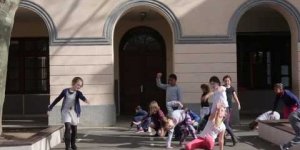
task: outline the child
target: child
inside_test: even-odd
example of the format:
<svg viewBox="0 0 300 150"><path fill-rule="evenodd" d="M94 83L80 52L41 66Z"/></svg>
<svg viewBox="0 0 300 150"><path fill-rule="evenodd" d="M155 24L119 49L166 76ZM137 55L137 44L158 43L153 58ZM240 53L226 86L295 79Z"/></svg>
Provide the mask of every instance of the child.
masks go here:
<svg viewBox="0 0 300 150"><path fill-rule="evenodd" d="M273 112L275 113L271 114L271 111L267 111L269 112L266 112L262 114L258 117L257 117L255 121L253 121L249 124L249 128L252 130L253 130L257 131L258 129L258 123L259 121L272 120L279 120L280 118L280 114L277 112Z"/></svg>
<svg viewBox="0 0 300 150"><path fill-rule="evenodd" d="M200 118L196 113L189 109L187 109L189 113L189 114L191 117L193 124L194 127L197 127L199 124Z"/></svg>
<svg viewBox="0 0 300 150"><path fill-rule="evenodd" d="M185 132L181 134L182 136L182 138L180 140L180 145L182 145L184 140L185 140L186 136L187 136L185 130L186 132L186 126L184 121L185 121L187 114L184 110L174 110L170 115L163 120L162 124L166 131L168 131L168 136L166 144L167 149L168 148L172 148L171 145L172 140L174 131L174 129L178 124L180 127L182 132Z"/></svg>
<svg viewBox="0 0 300 150"><path fill-rule="evenodd" d="M231 85L231 80L232 80L230 76L229 75L225 75L223 78L224 86L226 89L226 91L227 99L229 107L229 113L227 114L227 118L226 122L230 127L231 125L230 121L232 110L232 98L234 99L238 106L238 110L242 109L241 108L239 100L236 93L234 89Z"/></svg>
<svg viewBox="0 0 300 150"><path fill-rule="evenodd" d="M164 137L165 135L165 131L162 125L162 122L165 117L164 113L161 110L156 101L152 101L149 106L149 114L142 119L141 121L137 122L134 121L133 123L136 125L143 123L148 120L149 117L151 117L151 122L149 126L156 131L156 134L153 136L159 136Z"/></svg>
<svg viewBox="0 0 300 150"><path fill-rule="evenodd" d="M273 114L274 111L276 111L279 100L280 101L284 102L285 105L284 110L284 119L288 119L289 115L294 111L297 110L300 105L300 101L298 100L297 96L296 96L291 92L289 90L285 90L282 83L278 83L274 85L274 91L276 95L276 97L271 114Z"/></svg>
<svg viewBox="0 0 300 150"><path fill-rule="evenodd" d="M288 150L292 147L297 145L300 144L300 108L297 108L299 109L291 113L289 117L289 121L295 132L295 136L296 135L292 140L285 144L281 144L280 147L281 150Z"/></svg>
<svg viewBox="0 0 300 150"><path fill-rule="evenodd" d="M211 113L211 114L207 123L204 129L201 133L197 139L195 139L186 145L185 148L187 150L193 150L197 148L212 150L214 147L214 142L218 135L219 137L219 142L220 150L223 150L223 146L225 130L226 128L223 122L225 118L226 114L226 108L222 106L220 102L219 102L216 107L215 111Z"/></svg>
<svg viewBox="0 0 300 150"><path fill-rule="evenodd" d="M136 113L133 120L134 122L138 122L142 120L144 117L148 116L148 113L144 110L143 110L141 106L137 106L135 110L136 112ZM148 125L150 124L151 120L149 117L148 119L144 121L141 125L137 125L137 133L143 132L147 132L148 130ZM132 124L131 127L133 124L132 122Z"/></svg>
<svg viewBox="0 0 300 150"><path fill-rule="evenodd" d="M221 84L221 83L218 77L214 76L210 78L210 81L209 81L212 87L213 91L212 97L213 101L213 105L211 111L211 113L216 111L215 110L218 102L219 102L223 105L222 106L226 108L227 114L229 113L227 97L226 92L226 88L224 86L220 86ZM230 135L233 142L233 146L235 146L238 141L237 137L234 134L232 128L228 125L230 124L225 123L226 129L226 130Z"/></svg>
<svg viewBox="0 0 300 150"><path fill-rule="evenodd" d="M206 84L201 84L201 89L203 93L202 92L201 102L200 117L203 118L207 115L209 115L210 111L208 99L211 92L210 93L210 89L208 85Z"/></svg>
<svg viewBox="0 0 300 150"><path fill-rule="evenodd" d="M79 90L83 85L83 79L79 77L75 77L72 81L72 86L73 87L64 89L61 93L54 101L49 107L48 111L51 111L56 104L63 98L62 108L61 109L62 121L65 125L65 131L64 138L66 149L66 150L70 150L70 142L71 144L71 148L74 150L78 149L77 148L76 144L75 146L77 130L77 126L79 122L79 119L81 111L79 99L83 100L85 103L89 104L89 102ZM71 133L72 130L72 135Z"/></svg>
<svg viewBox="0 0 300 150"><path fill-rule="evenodd" d="M190 110L186 108L186 110L185 110L187 114L185 119L185 123L187 131L189 131L195 139L197 138L196 133L196 131L194 127L194 121L191 116L191 112ZM183 143L185 139L185 138L181 140L184 140L180 142Z"/></svg>
<svg viewBox="0 0 300 150"><path fill-rule="evenodd" d="M171 112L172 111L178 109L178 107L171 107L173 106L178 106L178 104L176 105L176 103L172 103L174 101L176 102L177 101L182 102L182 94L180 89L178 85L176 84L177 80L177 76L175 74L171 74L169 77L168 82L170 84L163 84L161 83L161 79L162 73L158 73L157 75L156 82L158 87L166 90L166 104L168 111L169 115ZM172 102L170 103L167 102Z"/></svg>

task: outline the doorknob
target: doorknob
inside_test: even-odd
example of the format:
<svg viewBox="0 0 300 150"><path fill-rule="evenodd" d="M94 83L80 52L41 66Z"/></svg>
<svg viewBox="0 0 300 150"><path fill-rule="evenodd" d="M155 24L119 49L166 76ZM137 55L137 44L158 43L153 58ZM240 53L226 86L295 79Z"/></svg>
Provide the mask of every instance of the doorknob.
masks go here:
<svg viewBox="0 0 300 150"><path fill-rule="evenodd" d="M143 93L143 85L140 86L141 93Z"/></svg>

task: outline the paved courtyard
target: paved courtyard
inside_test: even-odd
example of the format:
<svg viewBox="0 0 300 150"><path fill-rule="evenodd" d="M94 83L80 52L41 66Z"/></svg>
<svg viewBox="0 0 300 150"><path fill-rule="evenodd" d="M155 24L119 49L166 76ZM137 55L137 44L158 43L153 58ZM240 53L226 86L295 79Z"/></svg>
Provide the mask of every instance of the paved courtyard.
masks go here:
<svg viewBox="0 0 300 150"><path fill-rule="evenodd" d="M101 149L106 150L119 150L142 149L152 149L156 150L165 149L165 139L158 137L153 137L149 135L154 133L135 133L134 129L129 130L123 127L119 128L100 129L95 128L91 128L79 129L78 142L77 146L78 146L80 150L97 150ZM259 138L258 137L258 133L254 132L247 131L246 125L242 125L235 127L235 132L240 139L240 143L233 148L229 138L227 140L225 150L279 150L278 146L274 145ZM178 145L178 141L173 141L173 149L181 149ZM60 144L53 150L64 150L64 144ZM216 146L215 149L218 150L219 146Z"/></svg>

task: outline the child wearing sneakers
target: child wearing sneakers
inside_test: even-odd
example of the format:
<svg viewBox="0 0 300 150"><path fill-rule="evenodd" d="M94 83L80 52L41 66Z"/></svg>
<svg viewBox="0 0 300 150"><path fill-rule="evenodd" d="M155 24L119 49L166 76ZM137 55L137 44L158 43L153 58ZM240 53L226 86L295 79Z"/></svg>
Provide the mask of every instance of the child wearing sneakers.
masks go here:
<svg viewBox="0 0 300 150"><path fill-rule="evenodd" d="M136 113L133 119L133 122L138 122L142 120L144 117L148 116L148 112L144 110L143 110L141 106L137 106L135 110L136 112ZM151 118L146 119L143 123L142 123L138 125L137 126L137 133L143 132L147 132L148 131L148 127L151 121ZM133 124L132 122L131 126L132 128Z"/></svg>

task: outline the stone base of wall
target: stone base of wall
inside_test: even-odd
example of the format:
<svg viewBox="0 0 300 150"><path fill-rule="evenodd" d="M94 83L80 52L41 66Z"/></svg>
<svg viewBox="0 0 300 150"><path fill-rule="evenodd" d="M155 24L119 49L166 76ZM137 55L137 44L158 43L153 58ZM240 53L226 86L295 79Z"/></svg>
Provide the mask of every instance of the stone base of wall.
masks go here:
<svg viewBox="0 0 300 150"><path fill-rule="evenodd" d="M89 105L85 106L81 106L82 111L81 113L79 127L103 127L112 126L116 124L116 110L115 105ZM49 111L49 115L48 119L49 125L60 125L62 124L61 119L61 106L57 106L53 108L53 109L50 113Z"/></svg>

